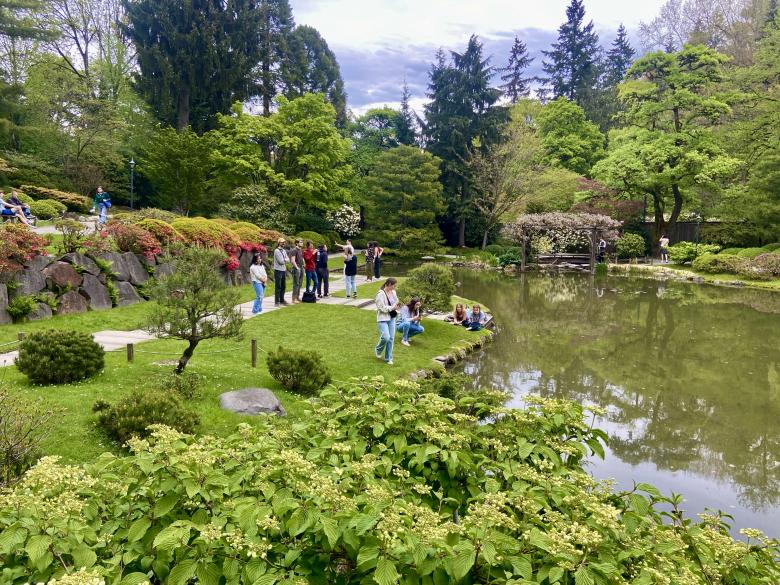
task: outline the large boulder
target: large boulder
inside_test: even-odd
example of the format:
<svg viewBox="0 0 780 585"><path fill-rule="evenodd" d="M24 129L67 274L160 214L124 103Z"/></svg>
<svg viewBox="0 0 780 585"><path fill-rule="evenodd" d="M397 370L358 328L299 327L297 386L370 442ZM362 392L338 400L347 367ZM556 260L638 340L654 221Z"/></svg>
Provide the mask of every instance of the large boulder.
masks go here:
<svg viewBox="0 0 780 585"><path fill-rule="evenodd" d="M117 281L116 283L119 295L117 306L122 307L142 302L143 300L137 292L133 285L128 282L122 281Z"/></svg>
<svg viewBox="0 0 780 585"><path fill-rule="evenodd" d="M53 262L53 258L49 256L37 256L30 260L25 263L25 268L35 271L40 272L50 264Z"/></svg>
<svg viewBox="0 0 780 585"><path fill-rule="evenodd" d="M78 273L72 265L66 262L58 261L45 268L42 273L46 280L47 287L52 290L59 289L67 289L74 290L81 286L83 280L82 276Z"/></svg>
<svg viewBox="0 0 780 585"><path fill-rule="evenodd" d="M82 286L79 292L88 302L90 308L94 310L99 310L110 309L112 306L112 301L107 286L100 282L99 278L90 274L84 274Z"/></svg>
<svg viewBox="0 0 780 585"><path fill-rule="evenodd" d="M136 255L130 252L122 254L125 266L127 267L128 272L128 276L127 280L132 284L136 286L145 283L149 278L149 274Z"/></svg>
<svg viewBox="0 0 780 585"><path fill-rule="evenodd" d="M86 299L82 295L75 291L70 291L59 297L59 303L57 309L57 315L63 315L81 313L88 311L88 304Z"/></svg>
<svg viewBox="0 0 780 585"><path fill-rule="evenodd" d="M52 311L49 305L45 303L38 303L37 308L31 313L27 316L28 320L32 321L48 319L52 317Z"/></svg>
<svg viewBox="0 0 780 585"><path fill-rule="evenodd" d="M7 288L5 284L0 283L0 325L13 323L11 316L7 311L8 303L9 301Z"/></svg>
<svg viewBox="0 0 780 585"><path fill-rule="evenodd" d="M14 286L9 287L9 295L11 299L21 295L33 295L38 293L46 287L46 280L40 270L26 269L16 273L13 277Z"/></svg>
<svg viewBox="0 0 780 585"><path fill-rule="evenodd" d="M97 277L100 273L100 269L96 263L89 257L81 253L68 253L61 257L60 260L76 266L80 266L83 271L84 272Z"/></svg>
<svg viewBox="0 0 780 585"><path fill-rule="evenodd" d="M275 414L279 416L286 416L286 411L274 393L267 389L257 388L248 388L245 389L227 392L220 395L219 400L221 408L227 410L240 414L246 414L250 415L261 414Z"/></svg>
<svg viewBox="0 0 780 585"><path fill-rule="evenodd" d="M130 277L129 270L125 263L123 255L121 253L113 252L107 252L96 255L96 257L111 263L111 269L116 275L116 279L120 281L129 281Z"/></svg>
<svg viewBox="0 0 780 585"><path fill-rule="evenodd" d="M254 259L254 252L242 250L240 254L239 259L240 264L239 269L244 278L244 282L250 282L249 271Z"/></svg>

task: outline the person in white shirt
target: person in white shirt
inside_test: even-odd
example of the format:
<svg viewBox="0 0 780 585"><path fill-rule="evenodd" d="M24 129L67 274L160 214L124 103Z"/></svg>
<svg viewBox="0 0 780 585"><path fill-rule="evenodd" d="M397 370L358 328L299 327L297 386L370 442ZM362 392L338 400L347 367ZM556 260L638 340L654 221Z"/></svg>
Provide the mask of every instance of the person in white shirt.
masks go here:
<svg viewBox="0 0 780 585"><path fill-rule="evenodd" d="M262 312L262 302L264 297L267 280L267 275L266 270L262 262L262 258L260 254L257 254L254 259L254 263L250 266L250 274L252 285L255 291L256 296L252 311L253 314L258 314Z"/></svg>
<svg viewBox="0 0 780 585"><path fill-rule="evenodd" d="M659 244L661 257L661 261L664 263L668 263L669 259L669 249L668 251L670 240L664 233L659 240Z"/></svg>
<svg viewBox="0 0 780 585"><path fill-rule="evenodd" d="M6 201L0 196L0 210L5 210L3 215L13 215L23 223L29 226L29 222L26 217L23 208L19 206L14 205Z"/></svg>
<svg viewBox="0 0 780 585"><path fill-rule="evenodd" d="M375 300L377 315L377 324L380 335L379 340L375 348L375 355L377 359L384 359L388 365L393 365L393 350L396 318L401 305L397 297L395 290L397 282L395 278L388 278L376 295Z"/></svg>

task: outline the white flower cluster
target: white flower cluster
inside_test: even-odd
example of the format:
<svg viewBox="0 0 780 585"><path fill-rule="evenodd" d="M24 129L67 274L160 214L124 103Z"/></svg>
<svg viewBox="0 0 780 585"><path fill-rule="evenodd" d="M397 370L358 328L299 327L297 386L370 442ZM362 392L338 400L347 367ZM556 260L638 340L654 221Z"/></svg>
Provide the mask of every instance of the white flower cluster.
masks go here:
<svg viewBox="0 0 780 585"><path fill-rule="evenodd" d="M345 203L337 210L328 212L327 219L333 226L335 230L345 237L353 237L359 233L360 217L360 212Z"/></svg>
<svg viewBox="0 0 780 585"><path fill-rule="evenodd" d="M83 568L78 571L73 573L63 575L57 579L52 579L48 581L48 585L104 585L105 582L102 576L86 569Z"/></svg>

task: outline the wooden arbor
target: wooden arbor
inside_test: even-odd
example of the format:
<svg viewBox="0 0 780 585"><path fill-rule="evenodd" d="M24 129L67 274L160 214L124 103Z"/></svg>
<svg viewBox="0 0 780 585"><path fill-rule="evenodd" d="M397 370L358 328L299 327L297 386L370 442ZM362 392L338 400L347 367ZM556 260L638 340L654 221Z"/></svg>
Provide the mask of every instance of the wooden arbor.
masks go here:
<svg viewBox="0 0 780 585"><path fill-rule="evenodd" d="M534 237L545 235L551 238L558 248L563 248L576 245L588 244L590 251L590 271L595 273L596 257L596 252L599 236L610 242L617 239L622 223L607 216L598 214L552 212L545 213L523 215L513 222L506 224L503 229L503 234L518 245L521 249L521 271L526 271L528 245Z"/></svg>

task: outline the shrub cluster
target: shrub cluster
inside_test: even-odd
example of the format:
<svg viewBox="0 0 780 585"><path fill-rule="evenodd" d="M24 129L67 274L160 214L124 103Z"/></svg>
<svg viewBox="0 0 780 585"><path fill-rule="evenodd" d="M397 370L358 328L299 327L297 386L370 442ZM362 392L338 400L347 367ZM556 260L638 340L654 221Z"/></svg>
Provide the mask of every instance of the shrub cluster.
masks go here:
<svg viewBox="0 0 780 585"><path fill-rule="evenodd" d="M32 201L29 203L30 211L33 215L40 219L47 220L60 216L67 209L65 205L56 200L42 199L44 200Z"/></svg>
<svg viewBox="0 0 780 585"><path fill-rule="evenodd" d="M145 230L152 234L160 243L167 246L185 241L180 233L170 224L163 220L152 218L146 218L137 222L136 226Z"/></svg>
<svg viewBox="0 0 780 585"><path fill-rule="evenodd" d="M203 218L182 218L175 219L171 224L183 237L187 243L203 247L214 248L219 248L234 253L239 249L240 241L237 235L228 227L216 221L210 220Z"/></svg>
<svg viewBox="0 0 780 585"><path fill-rule="evenodd" d="M149 231L138 225L109 222L105 228L105 232L113 238L119 251L124 252L131 252L137 254L141 254L149 258L153 257L162 251L161 245L157 238Z"/></svg>
<svg viewBox="0 0 780 585"><path fill-rule="evenodd" d="M23 185L21 188L25 194L29 195L37 199L53 200L65 205L68 211L80 213L87 213L92 203L87 197L74 193L66 192L48 188L28 185Z"/></svg>
<svg viewBox="0 0 780 585"><path fill-rule="evenodd" d="M646 251L646 243L645 238L638 234L626 232L616 240L615 247L617 253L620 258L625 258L634 259L645 255Z"/></svg>
<svg viewBox="0 0 780 585"><path fill-rule="evenodd" d="M17 272L22 269L24 264L36 257L44 254L48 241L23 225L8 222L0 226L0 274Z"/></svg>
<svg viewBox="0 0 780 585"><path fill-rule="evenodd" d="M98 424L110 436L121 444L125 444L132 437L147 437L151 431L149 427L155 425L164 425L185 433L193 433L199 421L197 414L187 408L176 393L153 390L135 390L112 406L102 400L95 403L92 410L98 413Z"/></svg>
<svg viewBox="0 0 780 585"><path fill-rule="evenodd" d="M0 500L0 563L14 582L44 583L85 566L77 582L136 583L378 583L489 583L503 585L526 583L769 584L780 580L780 544L755 530L745 530L749 542L734 541L718 514L688 520L681 511L682 496L664 497L654 486L642 483L620 493L590 476L582 466L586 455L602 455L606 434L590 426L590 410L576 403L542 399L525 410L491 406L497 396L462 393L448 399L405 379L391 384L370 380L326 388L294 425L277 417L260 419L225 437L192 437L158 426L147 440L130 440L130 456L106 455L84 468L62 465L54 458L45 458ZM486 424L469 412L480 399L493 423Z"/></svg>
<svg viewBox="0 0 780 585"><path fill-rule="evenodd" d="M95 342L90 334L67 330L46 330L32 333L22 341L16 361L16 366L32 383L44 385L69 383L89 378L99 373L104 368L104 349Z"/></svg>
<svg viewBox="0 0 780 585"><path fill-rule="evenodd" d="M312 231L303 231L297 234L296 238L301 239L305 243L310 240L316 248L320 245L325 244L332 248L333 243L328 241L324 236L316 232Z"/></svg>
<svg viewBox="0 0 780 585"><path fill-rule="evenodd" d="M331 375L320 354L314 351L302 351L287 349L279 347L277 351L268 353L267 364L270 375L282 385L287 390L304 395L311 395L315 394L331 381Z"/></svg>
<svg viewBox="0 0 780 585"><path fill-rule="evenodd" d="M722 253L716 254L706 254L699 257L692 264L694 270L711 274L732 274L748 278L761 280L765 279L780 278L780 254L765 252L753 258L732 254Z"/></svg>
<svg viewBox="0 0 780 585"><path fill-rule="evenodd" d="M715 253L720 250L720 246L713 244L705 244L683 241L669 247L669 256L672 262L676 264L683 264L693 262L697 257L707 253Z"/></svg>
<svg viewBox="0 0 780 585"><path fill-rule="evenodd" d="M173 392L181 398L187 400L194 400L202 397L202 389L204 382L203 376L199 374L185 370L180 373L172 373L167 371L156 376L154 383L156 388L165 393L169 393Z"/></svg>
<svg viewBox="0 0 780 585"><path fill-rule="evenodd" d="M451 309L450 299L455 292L455 287L451 269L446 266L431 263L427 263L410 271L408 277L399 287L398 295L403 303L414 297L419 297L425 309L445 312Z"/></svg>
<svg viewBox="0 0 780 585"><path fill-rule="evenodd" d="M38 305L38 301L32 295L19 295L12 298L7 307L7 311L15 322L24 321L29 315L35 311Z"/></svg>

